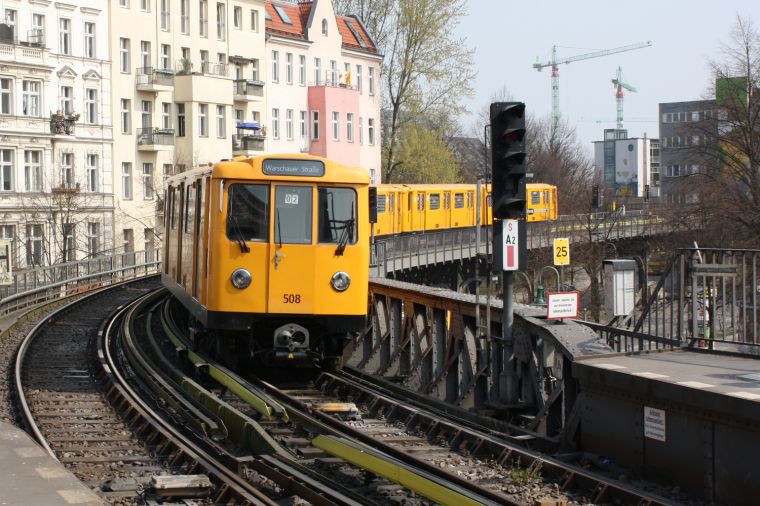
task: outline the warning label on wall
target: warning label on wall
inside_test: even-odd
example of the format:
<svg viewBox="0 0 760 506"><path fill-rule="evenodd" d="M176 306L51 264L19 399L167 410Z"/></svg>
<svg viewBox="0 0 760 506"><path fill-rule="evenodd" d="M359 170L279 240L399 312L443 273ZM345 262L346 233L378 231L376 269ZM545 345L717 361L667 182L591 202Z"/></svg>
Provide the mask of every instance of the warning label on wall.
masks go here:
<svg viewBox="0 0 760 506"><path fill-rule="evenodd" d="M665 410L644 406L644 437L662 442L666 442L666 414Z"/></svg>

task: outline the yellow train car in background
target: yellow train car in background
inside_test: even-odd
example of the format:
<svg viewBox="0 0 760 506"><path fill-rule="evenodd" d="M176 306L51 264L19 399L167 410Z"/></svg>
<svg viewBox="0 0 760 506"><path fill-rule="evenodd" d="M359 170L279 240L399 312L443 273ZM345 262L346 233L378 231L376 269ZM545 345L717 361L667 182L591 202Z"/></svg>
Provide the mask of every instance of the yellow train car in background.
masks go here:
<svg viewBox="0 0 760 506"><path fill-rule="evenodd" d="M490 196L490 185L481 187L481 207L477 209L477 186L470 184L409 185L399 184L377 184L377 206L378 216L374 231L376 236L380 236L452 228L471 227L476 225L476 217L479 212L482 224L490 224L492 220ZM527 211L526 220L530 222L556 220L558 215L557 196L556 187L551 184L526 184Z"/></svg>

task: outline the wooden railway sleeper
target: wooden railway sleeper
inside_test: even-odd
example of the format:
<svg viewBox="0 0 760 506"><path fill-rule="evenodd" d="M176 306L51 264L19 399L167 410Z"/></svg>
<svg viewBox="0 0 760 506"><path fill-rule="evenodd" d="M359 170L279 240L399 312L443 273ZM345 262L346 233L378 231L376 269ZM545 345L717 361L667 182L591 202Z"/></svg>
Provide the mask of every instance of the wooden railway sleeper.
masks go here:
<svg viewBox="0 0 760 506"><path fill-rule="evenodd" d="M574 479L576 475L573 471L567 471L562 477L560 481L560 490L565 490L570 486Z"/></svg>
<svg viewBox="0 0 760 506"><path fill-rule="evenodd" d="M608 485L601 483L596 486L593 503L599 503L604 500L605 496L607 495L608 489Z"/></svg>

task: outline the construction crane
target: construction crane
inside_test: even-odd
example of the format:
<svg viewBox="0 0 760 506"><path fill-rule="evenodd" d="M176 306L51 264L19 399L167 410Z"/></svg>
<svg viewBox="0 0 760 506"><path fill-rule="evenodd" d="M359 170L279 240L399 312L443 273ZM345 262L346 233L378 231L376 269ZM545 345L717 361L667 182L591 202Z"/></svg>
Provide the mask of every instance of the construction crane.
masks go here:
<svg viewBox="0 0 760 506"><path fill-rule="evenodd" d="M595 58L642 48L648 47L652 45L651 41L643 42L605 50L601 50L574 56L559 58L557 55L557 46L553 45L551 60L545 63L536 62L533 67L540 71L545 67L552 67L551 77L552 91L552 138L552 148L557 145L557 139L560 115L559 110L559 64L566 64L577 61Z"/></svg>
<svg viewBox="0 0 760 506"><path fill-rule="evenodd" d="M615 93L617 110L617 129L619 130L623 129L623 110L624 94L623 90L626 90L630 92L637 92L637 89L631 85L623 81L622 71L622 67L618 66L616 78L611 80L612 84L616 87L616 95Z"/></svg>

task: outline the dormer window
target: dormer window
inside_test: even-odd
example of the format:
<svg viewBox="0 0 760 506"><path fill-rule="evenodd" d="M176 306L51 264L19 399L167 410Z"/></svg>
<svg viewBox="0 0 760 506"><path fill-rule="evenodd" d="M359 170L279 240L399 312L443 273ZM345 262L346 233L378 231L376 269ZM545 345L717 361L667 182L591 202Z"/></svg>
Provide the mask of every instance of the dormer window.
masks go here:
<svg viewBox="0 0 760 506"><path fill-rule="evenodd" d="M325 36L329 35L328 34L328 23L326 19L323 19L322 22L322 34Z"/></svg>

